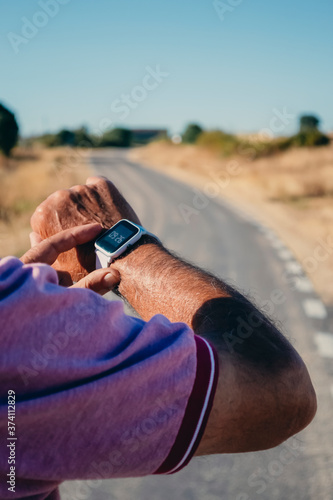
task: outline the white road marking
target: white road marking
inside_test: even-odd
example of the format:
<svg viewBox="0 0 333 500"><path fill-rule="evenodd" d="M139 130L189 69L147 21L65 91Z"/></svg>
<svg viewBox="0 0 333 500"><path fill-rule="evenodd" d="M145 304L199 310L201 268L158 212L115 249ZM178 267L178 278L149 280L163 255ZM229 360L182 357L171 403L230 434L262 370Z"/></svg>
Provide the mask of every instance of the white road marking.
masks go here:
<svg viewBox="0 0 333 500"><path fill-rule="evenodd" d="M288 261L290 262L286 262L285 266L287 271L291 274L302 274L303 270L301 265L298 262L294 261Z"/></svg>
<svg viewBox="0 0 333 500"><path fill-rule="evenodd" d="M268 232L266 231L269 231L269 229L264 225L259 222L258 225L258 230L262 233L264 234Z"/></svg>
<svg viewBox="0 0 333 500"><path fill-rule="evenodd" d="M299 276L295 276L293 279L294 288L300 292L306 293L314 291L313 290L313 286L311 282L307 277Z"/></svg>
<svg viewBox="0 0 333 500"><path fill-rule="evenodd" d="M323 303L318 299L307 299L303 301L303 307L307 316L313 318L322 319L326 317L327 316L327 312L325 307Z"/></svg>
<svg viewBox="0 0 333 500"><path fill-rule="evenodd" d="M317 332L315 335L315 342L317 346L319 354L324 357L333 358L333 334L324 332Z"/></svg>
<svg viewBox="0 0 333 500"><path fill-rule="evenodd" d="M233 210L235 215L241 218L246 220L248 219L248 215L243 211L239 209L235 209Z"/></svg>
<svg viewBox="0 0 333 500"><path fill-rule="evenodd" d="M333 385L331 385L330 391L331 393L332 398L333 396Z"/></svg>
<svg viewBox="0 0 333 500"><path fill-rule="evenodd" d="M282 249L278 251L278 255L280 259L285 260L291 260L293 257L292 253L287 249Z"/></svg>
<svg viewBox="0 0 333 500"><path fill-rule="evenodd" d="M265 235L267 238L268 239L272 241L272 240L276 240L277 238L277 237L273 231L269 230L265 232Z"/></svg>
<svg viewBox="0 0 333 500"><path fill-rule="evenodd" d="M276 238L277 239L272 239L271 242L272 247L276 249L286 249L285 245L284 244L280 239Z"/></svg>

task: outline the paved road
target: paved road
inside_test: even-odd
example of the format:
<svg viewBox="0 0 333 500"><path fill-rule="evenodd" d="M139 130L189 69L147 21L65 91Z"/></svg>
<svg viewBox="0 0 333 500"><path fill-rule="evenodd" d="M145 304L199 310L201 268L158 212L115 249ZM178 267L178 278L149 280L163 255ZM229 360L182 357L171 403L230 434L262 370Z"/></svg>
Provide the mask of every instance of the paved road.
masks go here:
<svg viewBox="0 0 333 500"><path fill-rule="evenodd" d="M333 376L330 363L319 354L316 344L318 331L330 331L329 319L319 312L322 305L311 289L307 288L302 273L294 259L274 233L256 222L244 217L217 199L210 199L206 207L199 206L193 189L126 159L126 152L105 150L94 153L91 160L96 172L110 178L130 201L146 227L160 236L167 247L177 252L194 263L214 272L252 297L275 319L303 356L310 368L319 398L319 410L315 421L309 428L279 447L272 450L256 453L195 458L186 469L174 476L105 481L99 487L83 482L65 483L62 487L63 498L98 500L102 499L119 500L168 500L172 499L201 500L248 500L252 499L271 500L333 500ZM184 205L197 210L186 223L181 211L188 210ZM307 301L310 310L304 306Z"/></svg>

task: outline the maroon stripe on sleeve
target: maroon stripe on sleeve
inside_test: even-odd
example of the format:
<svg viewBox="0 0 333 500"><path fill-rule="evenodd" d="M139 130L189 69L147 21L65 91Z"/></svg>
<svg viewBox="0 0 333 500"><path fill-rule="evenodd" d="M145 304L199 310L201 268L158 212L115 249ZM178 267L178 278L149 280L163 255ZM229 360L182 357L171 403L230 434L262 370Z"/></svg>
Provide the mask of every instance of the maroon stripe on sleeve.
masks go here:
<svg viewBox="0 0 333 500"><path fill-rule="evenodd" d="M187 465L193 456L198 446L204 432L212 406L218 378L218 360L216 351L206 340L196 335L195 337L197 352L197 366L196 375L193 387L177 437L167 457L162 464L153 474L169 474L177 472Z"/></svg>

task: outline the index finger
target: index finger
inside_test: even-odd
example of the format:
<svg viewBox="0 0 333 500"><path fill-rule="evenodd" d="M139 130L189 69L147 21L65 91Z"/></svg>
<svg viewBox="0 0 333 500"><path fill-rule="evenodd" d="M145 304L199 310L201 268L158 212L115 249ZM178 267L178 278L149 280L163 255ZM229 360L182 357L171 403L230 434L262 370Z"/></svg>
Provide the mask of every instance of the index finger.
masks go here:
<svg viewBox="0 0 333 500"><path fill-rule="evenodd" d="M22 256L21 261L26 264L29 263L45 263L51 265L54 263L60 254L69 250L77 246L88 242L93 239L101 232L102 228L99 224L88 224L75 227L62 231L46 239L31 249Z"/></svg>
<svg viewBox="0 0 333 500"><path fill-rule="evenodd" d="M110 180L103 176L89 176L86 181L86 185L96 184L102 181L106 181Z"/></svg>

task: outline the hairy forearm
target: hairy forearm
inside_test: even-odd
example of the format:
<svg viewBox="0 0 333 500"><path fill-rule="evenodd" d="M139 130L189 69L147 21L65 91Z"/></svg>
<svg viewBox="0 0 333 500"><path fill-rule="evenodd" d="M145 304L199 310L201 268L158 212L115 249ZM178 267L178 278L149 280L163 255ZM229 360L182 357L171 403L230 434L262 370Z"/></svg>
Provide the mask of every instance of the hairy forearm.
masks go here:
<svg viewBox="0 0 333 500"><path fill-rule="evenodd" d="M252 304L243 296L220 279L183 261L159 245L148 243L140 246L123 258L118 259L112 265L120 274L121 278L119 292L141 316L146 321L156 314L162 314L173 322L185 322L198 334L210 341L224 358L230 358L233 364L247 368L251 364L255 364L255 370L264 370L271 374L280 372L291 363L300 361L298 355L291 345L278 329Z"/></svg>
<svg viewBox="0 0 333 500"><path fill-rule="evenodd" d="M119 292L146 321L154 315L159 313L164 315L174 322L179 321L184 322L193 328L193 322L196 313L204 303L214 298L229 297L232 293L231 289L220 280L192 266L173 255L160 245L152 244L146 244L140 246L123 258L117 259L111 266L120 271L121 279L119 287Z"/></svg>
<svg viewBox="0 0 333 500"><path fill-rule="evenodd" d="M280 369L284 363L288 362L288 356L295 356L295 351L286 339L262 313L244 297L221 280L214 276L187 263L175 256L159 245L148 243L140 246L123 258L117 259L112 265L120 274L121 278L119 292L141 316L146 322L155 314L163 314L173 322L185 322L198 334L210 340L219 350L242 358L248 362L254 362L261 366L269 366L271 370Z"/></svg>
<svg viewBox="0 0 333 500"><path fill-rule="evenodd" d="M139 247L123 258L119 258L111 265L121 274L119 292L146 321L159 312L174 322L179 321L187 323L195 332L210 341L217 350L220 361L220 375L214 404L205 436L196 454L224 453L264 449L278 444L300 430L311 421L315 413L316 399L308 373L296 351L274 325L244 297L221 280L177 258L158 245L147 244Z"/></svg>

